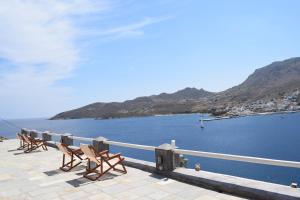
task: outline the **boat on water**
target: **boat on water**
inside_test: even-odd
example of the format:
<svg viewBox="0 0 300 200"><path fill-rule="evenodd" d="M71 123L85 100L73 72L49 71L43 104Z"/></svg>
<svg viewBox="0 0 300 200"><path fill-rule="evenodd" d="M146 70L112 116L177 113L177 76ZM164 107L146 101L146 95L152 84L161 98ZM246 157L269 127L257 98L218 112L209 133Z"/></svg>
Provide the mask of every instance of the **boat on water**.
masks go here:
<svg viewBox="0 0 300 200"><path fill-rule="evenodd" d="M228 119L237 118L234 116L226 116L222 117L217 117L211 118L201 119L200 122L201 120L206 121L212 121L219 120Z"/></svg>
<svg viewBox="0 0 300 200"><path fill-rule="evenodd" d="M202 119L201 117L200 122L200 126L203 130L204 126L203 117Z"/></svg>

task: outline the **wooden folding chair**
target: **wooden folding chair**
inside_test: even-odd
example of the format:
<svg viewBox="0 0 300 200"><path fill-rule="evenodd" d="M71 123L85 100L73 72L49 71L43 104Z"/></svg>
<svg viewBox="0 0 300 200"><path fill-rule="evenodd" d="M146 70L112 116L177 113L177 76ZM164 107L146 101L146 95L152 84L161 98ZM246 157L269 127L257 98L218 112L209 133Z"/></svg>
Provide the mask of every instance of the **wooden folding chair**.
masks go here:
<svg viewBox="0 0 300 200"><path fill-rule="evenodd" d="M40 147L44 148L42 149L44 150L48 150L46 145L45 144L43 140L38 139L31 137L27 135L22 135L22 136L26 142L27 144L28 142L27 149L23 151L26 153L28 153L34 150L39 148Z"/></svg>
<svg viewBox="0 0 300 200"><path fill-rule="evenodd" d="M17 133L16 137L17 135L17 139L19 139L20 143L20 145L18 149L16 150L22 150L26 148L27 146L28 145L29 145L24 139L22 135L23 134Z"/></svg>
<svg viewBox="0 0 300 200"><path fill-rule="evenodd" d="M30 143L29 139L26 139L28 138L24 136L27 136L23 134L19 134L19 136L21 139L23 143L24 148L23 149L25 152L25 149L29 149L30 147L31 141Z"/></svg>
<svg viewBox="0 0 300 200"><path fill-rule="evenodd" d="M62 143L58 143L57 146L60 151L62 151L63 155L62 167L61 165L60 169L66 172L69 171L80 164L83 159L82 160L81 155L83 155L83 153L80 148L77 149L73 149ZM66 157L69 157L70 159L70 161L66 163ZM76 158L80 159L78 160L80 161L75 164Z"/></svg>
<svg viewBox="0 0 300 200"><path fill-rule="evenodd" d="M121 157L121 154L109 154L107 150L101 152L97 152L94 148L94 147L90 145L86 145L82 144L80 147L83 153L84 153L88 160L88 165L86 169L86 171L83 176L93 181L97 180L99 178L110 170L121 172L126 174L128 172L127 171L123 163L125 157ZM87 176L92 173L96 175L94 178L91 176ZM119 165L123 168L122 169L118 169L115 167ZM91 167L91 162L92 162L96 165L93 167Z"/></svg>

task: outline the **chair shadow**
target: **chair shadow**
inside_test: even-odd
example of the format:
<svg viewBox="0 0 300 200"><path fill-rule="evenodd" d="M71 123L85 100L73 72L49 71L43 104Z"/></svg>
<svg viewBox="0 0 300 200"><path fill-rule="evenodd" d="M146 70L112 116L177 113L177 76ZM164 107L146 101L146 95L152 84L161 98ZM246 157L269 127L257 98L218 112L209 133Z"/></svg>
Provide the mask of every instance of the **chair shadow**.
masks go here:
<svg viewBox="0 0 300 200"><path fill-rule="evenodd" d="M105 174L97 180L95 181L90 180L84 177L82 177L74 179L67 181L65 182L67 183L74 187L78 187L89 184L93 183L97 181L104 181L113 179L113 178L118 176L118 175L107 172L106 174ZM90 176L93 177L93 175Z"/></svg>
<svg viewBox="0 0 300 200"><path fill-rule="evenodd" d="M166 179L166 177L156 174L153 174L153 173L149 175L150 177L161 180Z"/></svg>
<svg viewBox="0 0 300 200"><path fill-rule="evenodd" d="M80 178L69 180L65 182L76 188L78 187L92 183L94 182L90 180L83 177L80 177Z"/></svg>
<svg viewBox="0 0 300 200"><path fill-rule="evenodd" d="M65 172L59 169L55 169L57 170L53 170L42 172L48 176L52 176L60 174L65 173Z"/></svg>
<svg viewBox="0 0 300 200"><path fill-rule="evenodd" d="M22 150L23 149L12 149L10 150L7 151L9 152L22 151Z"/></svg>
<svg viewBox="0 0 300 200"><path fill-rule="evenodd" d="M53 176L58 174L67 173L69 172L66 172L60 169L57 169L53 170L42 172L48 176ZM73 169L69 171L71 172L74 172L79 171L85 169L85 167L83 166L78 166ZM80 173L76 173L76 175L80 175ZM84 173L83 171L82 174Z"/></svg>
<svg viewBox="0 0 300 200"><path fill-rule="evenodd" d="M35 150L27 153L23 152L18 153L14 153L14 155L20 155L25 154L38 153L43 151L40 150Z"/></svg>

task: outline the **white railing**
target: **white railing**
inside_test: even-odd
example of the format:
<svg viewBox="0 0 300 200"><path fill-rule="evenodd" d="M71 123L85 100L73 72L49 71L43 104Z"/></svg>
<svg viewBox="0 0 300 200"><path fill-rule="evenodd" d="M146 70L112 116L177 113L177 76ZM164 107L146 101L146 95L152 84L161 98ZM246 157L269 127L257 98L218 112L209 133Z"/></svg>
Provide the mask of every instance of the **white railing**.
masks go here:
<svg viewBox="0 0 300 200"><path fill-rule="evenodd" d="M155 151L155 148L157 147L153 146L141 145L137 144L127 143L112 141L107 140L109 141L104 141L104 143L111 145L122 147L124 147L138 149L151 151Z"/></svg>
<svg viewBox="0 0 300 200"><path fill-rule="evenodd" d="M48 135L57 136L62 136L64 134L60 134L52 132L40 132L43 133L47 133Z"/></svg>
<svg viewBox="0 0 300 200"><path fill-rule="evenodd" d="M280 160L264 158L245 156L226 154L208 152L200 151L189 150L179 149L175 148L175 142L176 141L172 140L171 145L173 149L173 150L176 154L180 154L201 157L219 159L235 161L251 163L268 165L286 167L296 168L300 168L300 162L296 161L292 161ZM128 143L119 142L115 141L105 140L104 143L107 144L122 147L152 151L155 151L156 147L154 146L143 145ZM91 138L81 137L70 135L68 137L74 140L77 140L91 142L98 139ZM59 136L68 135L66 134L59 134L51 132L43 132L51 135L55 136Z"/></svg>
<svg viewBox="0 0 300 200"><path fill-rule="evenodd" d="M202 157L220 159L227 160L244 162L260 164L268 165L285 167L300 168L300 162L292 161L279 160L263 158L255 157L243 156L227 154L214 153L208 152L198 151L188 150L178 149L174 149L174 152L178 154L182 154L186 155Z"/></svg>
<svg viewBox="0 0 300 200"><path fill-rule="evenodd" d="M71 135L73 136L68 136L68 138L72 138L71 139L80 141L91 142L95 139L91 138L88 138L76 136Z"/></svg>

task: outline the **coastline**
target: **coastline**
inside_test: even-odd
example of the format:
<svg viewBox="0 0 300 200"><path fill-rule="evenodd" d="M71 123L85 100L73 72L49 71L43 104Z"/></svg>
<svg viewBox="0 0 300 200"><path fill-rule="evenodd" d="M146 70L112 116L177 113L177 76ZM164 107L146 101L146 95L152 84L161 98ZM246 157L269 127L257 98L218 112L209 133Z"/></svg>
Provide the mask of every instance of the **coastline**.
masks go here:
<svg viewBox="0 0 300 200"><path fill-rule="evenodd" d="M270 115L283 114L287 114L300 113L300 110L295 110L297 111L286 111L270 112L253 113L245 114L230 115L222 116L218 116L211 118L201 119L204 121L210 121L221 120L237 118L243 117L254 116L261 116Z"/></svg>
<svg viewBox="0 0 300 200"><path fill-rule="evenodd" d="M3 141L8 139L8 138L1 136L0 137L0 142L4 142Z"/></svg>
<svg viewBox="0 0 300 200"><path fill-rule="evenodd" d="M69 118L49 119L46 120L73 120L86 119L103 120L122 119L134 118L153 117L163 117L181 115L179 116L186 115L192 115L196 114L203 115L208 115L208 118L204 118L201 120L206 121L209 121L222 120L238 118L242 117L255 116L273 115L280 114L285 114L300 113L300 110L295 110L291 111L284 111L266 112L262 112L243 114L239 114L225 115L215 116L211 113L201 113L197 112L185 113L181 113L163 114L159 114L147 115L141 116L143 115L135 116L129 116L123 117L125 116L120 117L102 118ZM200 122L201 119L199 119Z"/></svg>

